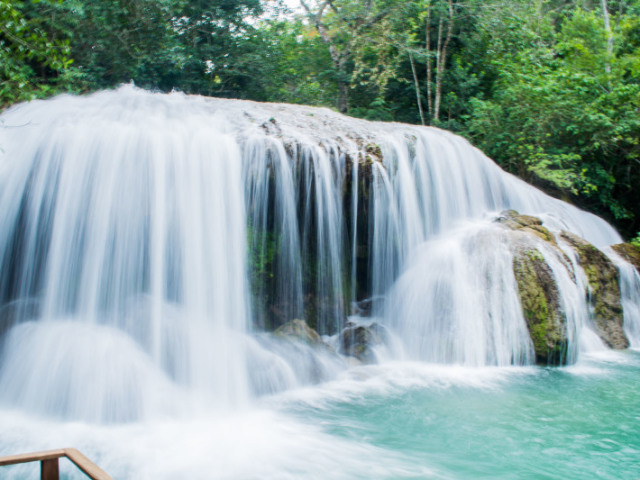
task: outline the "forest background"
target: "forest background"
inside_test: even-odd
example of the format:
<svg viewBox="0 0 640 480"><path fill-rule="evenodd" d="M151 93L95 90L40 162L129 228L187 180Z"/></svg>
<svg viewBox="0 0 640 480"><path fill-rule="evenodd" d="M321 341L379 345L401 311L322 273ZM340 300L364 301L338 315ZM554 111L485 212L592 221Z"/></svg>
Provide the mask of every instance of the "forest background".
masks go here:
<svg viewBox="0 0 640 480"><path fill-rule="evenodd" d="M640 0L299 0L294 9L278 0L0 0L0 109L18 102L65 92L83 93L131 82L140 87L161 91L177 90L202 95L325 106L355 117L438 126L465 136L505 169L551 194L609 219L626 237L640 243L640 29Z"/></svg>

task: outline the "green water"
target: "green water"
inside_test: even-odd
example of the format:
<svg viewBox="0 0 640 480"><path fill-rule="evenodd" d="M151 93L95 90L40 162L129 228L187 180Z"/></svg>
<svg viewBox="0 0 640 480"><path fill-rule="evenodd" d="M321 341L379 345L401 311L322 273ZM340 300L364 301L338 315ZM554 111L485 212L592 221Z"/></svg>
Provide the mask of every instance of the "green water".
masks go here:
<svg viewBox="0 0 640 480"><path fill-rule="evenodd" d="M377 381L375 369L364 383L371 384L370 392L365 386L359 393L326 391L327 399L293 402L286 407L303 421L319 425L334 436L367 443L398 455L406 465L406 477L466 478L563 479L639 479L640 473L640 354L630 352L564 369L536 368L477 372L455 368L421 367L414 374L413 382L395 378L403 367L397 366L398 371L379 374ZM432 475L414 472L421 466L431 471Z"/></svg>

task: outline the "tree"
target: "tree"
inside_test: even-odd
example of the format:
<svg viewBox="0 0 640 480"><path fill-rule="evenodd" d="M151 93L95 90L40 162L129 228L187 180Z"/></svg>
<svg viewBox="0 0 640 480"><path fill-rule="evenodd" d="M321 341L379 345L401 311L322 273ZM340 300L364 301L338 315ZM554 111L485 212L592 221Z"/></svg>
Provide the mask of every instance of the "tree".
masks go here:
<svg viewBox="0 0 640 480"><path fill-rule="evenodd" d="M286 20L278 19L263 23L258 31L261 37L262 45L259 51L266 66L262 70L268 69L268 73L262 76L264 99L270 101L307 104L311 105L334 106L338 93L338 80L329 52L314 26L303 23L300 19Z"/></svg>
<svg viewBox="0 0 640 480"><path fill-rule="evenodd" d="M0 88L0 105L5 106L16 101L25 100L59 91L64 78L69 72L72 61L69 57L70 52L69 39L64 36L57 36L46 30L44 19L28 15L31 2L13 2L9 0L0 0L0 76L2 82ZM43 6L54 8L62 4L62 0L40 0Z"/></svg>
<svg viewBox="0 0 640 480"><path fill-rule="evenodd" d="M314 25L322 39L328 47L334 68L337 74L338 88L337 109L345 114L349 109L349 98L352 85L354 53L359 50L362 54L362 42L364 38L402 3L398 0L316 0L314 4L309 0L299 0L310 22Z"/></svg>
<svg viewBox="0 0 640 480"><path fill-rule="evenodd" d="M535 15L520 17L520 46L517 51L511 50L498 39L488 41L497 77L489 98L473 100L473 110L467 122L467 133L477 144L506 168L560 196L570 199L589 209L607 217L628 233L636 233L638 224L638 194L635 187L640 180L638 141L640 137L640 120L636 114L640 105L640 86L638 82L638 18L617 18L616 27L608 34L601 7L590 10L575 8L565 11L559 16L553 11L539 13L535 24L530 21ZM609 49L612 36L614 40L613 52Z"/></svg>

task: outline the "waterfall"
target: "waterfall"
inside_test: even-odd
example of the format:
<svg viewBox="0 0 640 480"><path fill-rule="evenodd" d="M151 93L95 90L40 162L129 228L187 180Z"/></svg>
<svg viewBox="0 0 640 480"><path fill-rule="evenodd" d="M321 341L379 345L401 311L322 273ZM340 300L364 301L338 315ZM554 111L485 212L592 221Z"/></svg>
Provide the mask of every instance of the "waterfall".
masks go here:
<svg viewBox="0 0 640 480"><path fill-rule="evenodd" d="M620 277L621 299L624 310L624 324L626 333L633 348L640 348L640 273L631 265L625 261L613 251L608 251L609 256L615 263L620 273Z"/></svg>
<svg viewBox="0 0 640 480"><path fill-rule="evenodd" d="M246 330L249 303L245 274L245 217L241 149L222 121L193 111L186 119L181 116L182 102L175 97L163 102L140 92L125 94L107 93L90 98L91 107L81 98L63 98L63 109L48 103L20 106L3 118L1 190L2 235L0 239L3 322L17 325L5 341L0 387L3 401L40 409L56 409L88 419L122 420L134 417L156 393L138 378L149 380L150 365L157 367L155 390L169 383L200 391L226 406L247 400L244 360L229 338ZM41 395L37 384L50 386ZM99 388L82 388L102 382Z"/></svg>
<svg viewBox="0 0 640 480"><path fill-rule="evenodd" d="M253 397L328 377L346 365L322 354L309 361L309 349L287 347L262 333L300 317L326 338L341 332L350 303L373 297L373 314L399 338L406 358L477 366L527 364L534 361L531 342L517 297L509 238L491 221L501 210L512 209L539 217L551 231L569 230L601 248L622 240L605 221L544 194L502 170L465 140L439 129L370 122L345 117L325 109L151 93L126 85L116 90L17 105L2 114L0 136L0 403L46 414L97 421L126 421L170 410L197 398L197 403L224 409L251 401ZM581 289L562 262L552 266L571 325L570 344L574 349L587 313ZM626 313L638 308L637 279L623 284Z"/></svg>

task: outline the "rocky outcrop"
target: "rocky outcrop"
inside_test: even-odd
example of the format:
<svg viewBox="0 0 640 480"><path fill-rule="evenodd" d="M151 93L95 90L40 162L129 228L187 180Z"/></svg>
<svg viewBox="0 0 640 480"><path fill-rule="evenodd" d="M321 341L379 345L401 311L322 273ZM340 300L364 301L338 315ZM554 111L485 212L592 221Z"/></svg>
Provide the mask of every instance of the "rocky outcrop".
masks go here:
<svg viewBox="0 0 640 480"><path fill-rule="evenodd" d="M618 270L610 259L601 251L583 239L568 232L562 232L561 237L576 250L579 256L580 265L587 277L589 284L589 301L593 311L593 319L597 328L597 332L601 339L611 348L620 349L628 348L629 343L623 328L623 311L621 303L621 296Z"/></svg>
<svg viewBox="0 0 640 480"><path fill-rule="evenodd" d="M522 310L532 342L537 363L545 365L560 365L566 363L568 341L567 334L566 316L561 307L558 287L552 270L539 249L540 244L548 246L547 250L557 257L560 262L565 265L571 264L565 254L558 248L555 238L551 232L543 226L539 218L520 214L512 209L500 214L496 221L513 232L511 240L513 259L513 270L517 284Z"/></svg>
<svg viewBox="0 0 640 480"><path fill-rule="evenodd" d="M496 221L515 233L512 240L513 256L513 268L523 311L533 344L537 363L546 364L564 364L567 359L567 335L566 314L562 309L557 282L552 270L540 250L552 255L564 266L571 277L576 278L571 261L558 245L558 241L550 231L543 226L540 219L510 210L501 213ZM567 232L561 232L560 239L576 252L580 266L584 271L589 283L588 299L596 332L609 348L624 349L630 345L624 332L618 269L604 253L580 237Z"/></svg>
<svg viewBox="0 0 640 480"><path fill-rule="evenodd" d="M376 323L366 326L348 322L338 337L337 352L328 344L322 338L315 330L308 326L304 320L295 319L283 325L273 332L273 337L285 344L292 345L307 345L316 351L324 351L338 358L338 354L357 359L356 363L369 364L378 363L374 348L388 343L389 337L385 328Z"/></svg>
<svg viewBox="0 0 640 480"><path fill-rule="evenodd" d="M374 305L376 305L376 302L381 302L384 298L380 296L376 296L374 297L368 298L351 303L351 315L357 315L361 317L370 317L374 308Z"/></svg>
<svg viewBox="0 0 640 480"><path fill-rule="evenodd" d="M388 343L388 334L382 326L374 322L370 326L358 325L352 323L348 323L346 328L340 333L339 353L356 358L361 362L365 364L370 364L377 363L377 358L373 348Z"/></svg>
<svg viewBox="0 0 640 480"><path fill-rule="evenodd" d="M516 210L508 210L502 212L496 220L499 223L512 230L531 234L536 236L547 242L549 242L555 245L556 242L554 237L549 230L542 225L543 222L539 218L527 215L520 215Z"/></svg>
<svg viewBox="0 0 640 480"><path fill-rule="evenodd" d="M635 245L631 243L623 243L621 244L613 245L612 248L615 252L628 262L634 266L640 274L640 249Z"/></svg>
<svg viewBox="0 0 640 480"><path fill-rule="evenodd" d="M540 252L534 248L522 248L516 248L513 259L513 267L523 312L534 348L536 362L541 364L560 365L566 363L567 345L567 334L566 317L560 306L558 288L553 273Z"/></svg>

